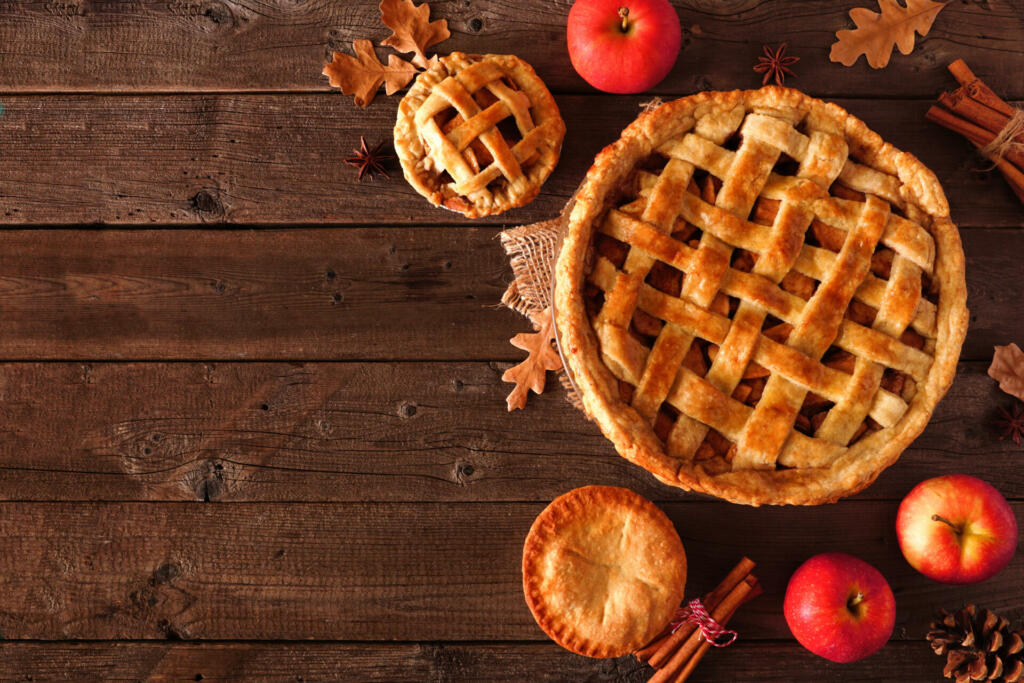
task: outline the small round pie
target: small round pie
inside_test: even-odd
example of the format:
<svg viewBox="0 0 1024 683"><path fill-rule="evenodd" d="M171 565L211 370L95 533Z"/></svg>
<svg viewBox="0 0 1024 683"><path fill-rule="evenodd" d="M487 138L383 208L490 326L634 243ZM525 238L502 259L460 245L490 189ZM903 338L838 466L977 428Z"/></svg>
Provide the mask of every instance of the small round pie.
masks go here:
<svg viewBox="0 0 1024 683"><path fill-rule="evenodd" d="M963 250L942 189L934 174L912 155L895 149L841 107L772 85L755 91L706 92L671 102L641 116L598 156L576 198L556 269L555 318L561 348L585 408L623 457L647 469L663 482L745 504L816 504L833 501L867 487L921 432L953 379L968 320Z"/></svg>
<svg viewBox="0 0 1024 683"><path fill-rule="evenodd" d="M442 57L420 76L401 102L394 134L395 146L406 180L435 206L442 206L473 218L496 214L531 202L558 162L566 128L553 97L529 64L512 55L469 55L457 52Z"/></svg>
<svg viewBox="0 0 1024 683"><path fill-rule="evenodd" d="M526 601L540 627L559 645L578 654L593 657L616 657L635 651L652 641L671 621L683 598L687 566L683 545L670 519L654 504L628 489L604 486L588 486L568 492L553 501L534 521L524 545L523 578Z"/></svg>

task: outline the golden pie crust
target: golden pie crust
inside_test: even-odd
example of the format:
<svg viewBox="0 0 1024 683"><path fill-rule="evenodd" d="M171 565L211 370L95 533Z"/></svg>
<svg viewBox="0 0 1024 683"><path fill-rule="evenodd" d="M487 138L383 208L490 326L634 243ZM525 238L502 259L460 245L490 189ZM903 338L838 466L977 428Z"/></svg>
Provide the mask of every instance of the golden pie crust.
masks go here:
<svg viewBox="0 0 1024 683"><path fill-rule="evenodd" d="M707 92L680 99L643 114L598 156L576 198L556 270L556 324L564 357L585 408L622 455L666 483L745 504L818 504L865 489L920 434L953 379L968 320L962 246L942 189L934 174L912 155L896 150L841 107L772 85L755 91Z"/></svg>
<svg viewBox="0 0 1024 683"><path fill-rule="evenodd" d="M532 201L558 162L566 128L553 97L529 64L512 55L469 55L457 52L442 57L421 75L401 101L393 141L407 181L434 205L454 210L472 218L496 214Z"/></svg>
<svg viewBox="0 0 1024 683"><path fill-rule="evenodd" d="M683 545L671 521L654 504L628 489L604 486L588 486L568 492L553 501L535 520L525 541L523 557L523 579L526 601L540 627L560 646L589 657L615 657L630 653L647 644L667 626L682 601L686 574L686 560Z"/></svg>

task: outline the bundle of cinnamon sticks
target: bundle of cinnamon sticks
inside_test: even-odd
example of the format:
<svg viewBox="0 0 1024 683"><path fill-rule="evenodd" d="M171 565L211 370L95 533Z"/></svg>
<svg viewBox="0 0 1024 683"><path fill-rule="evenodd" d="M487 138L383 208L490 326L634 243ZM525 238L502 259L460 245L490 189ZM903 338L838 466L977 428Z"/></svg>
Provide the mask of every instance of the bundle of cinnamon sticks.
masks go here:
<svg viewBox="0 0 1024 683"><path fill-rule="evenodd" d="M678 683L688 678L711 646L703 637L696 623L686 622L681 625L675 633L665 633L647 646L634 654L638 660L646 663L658 670L648 683L659 683L671 681ZM756 564L745 556L715 589L705 595L702 601L707 611L720 625L725 626L742 604L760 595L763 591L756 577L750 574Z"/></svg>
<svg viewBox="0 0 1024 683"><path fill-rule="evenodd" d="M1001 172L1017 197L1024 203L1024 115L1001 99L979 78L975 76L963 61L958 59L949 65L948 69L962 86L951 93L943 93L939 98L940 106L932 106L925 115L928 119L962 135L974 144ZM991 149L994 140L998 149Z"/></svg>

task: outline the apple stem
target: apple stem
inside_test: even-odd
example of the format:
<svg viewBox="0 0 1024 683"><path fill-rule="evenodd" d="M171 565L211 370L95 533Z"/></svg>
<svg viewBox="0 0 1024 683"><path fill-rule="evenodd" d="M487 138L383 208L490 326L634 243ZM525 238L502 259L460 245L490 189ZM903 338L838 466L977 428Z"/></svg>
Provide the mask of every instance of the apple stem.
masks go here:
<svg viewBox="0 0 1024 683"><path fill-rule="evenodd" d="M629 10L627 7L619 7L618 13L621 18L621 31L624 32L628 31L629 24L628 20Z"/></svg>
<svg viewBox="0 0 1024 683"><path fill-rule="evenodd" d="M932 520L944 523L948 525L958 534L962 534L963 530L960 526L955 524L949 520L937 514L933 514L931 518Z"/></svg>

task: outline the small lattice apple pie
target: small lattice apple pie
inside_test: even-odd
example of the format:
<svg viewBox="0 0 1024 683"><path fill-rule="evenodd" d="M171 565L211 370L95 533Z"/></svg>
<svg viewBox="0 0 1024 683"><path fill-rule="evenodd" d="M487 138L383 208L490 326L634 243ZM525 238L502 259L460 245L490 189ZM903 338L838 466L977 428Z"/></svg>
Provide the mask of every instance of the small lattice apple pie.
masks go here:
<svg viewBox="0 0 1024 683"><path fill-rule="evenodd" d="M457 211L471 218L496 214L532 201L558 162L566 128L553 97L529 64L512 55L468 55L458 52L442 57L419 77L400 103L394 135L395 146L406 180L434 205Z"/></svg>
<svg viewBox="0 0 1024 683"><path fill-rule="evenodd" d="M968 320L963 251L940 183L918 159L891 146L843 108L773 85L756 91L706 92L671 102L639 117L597 158L577 196L556 270L556 325L565 361L587 411L621 454L667 483L746 504L815 504L832 501L865 488L920 434L953 379Z"/></svg>

